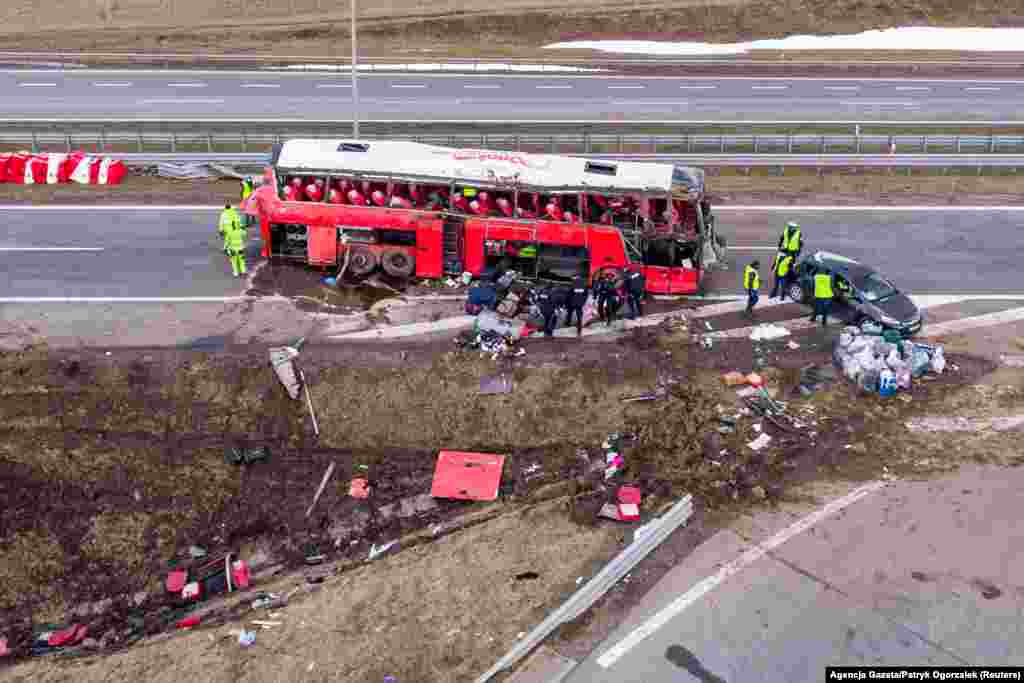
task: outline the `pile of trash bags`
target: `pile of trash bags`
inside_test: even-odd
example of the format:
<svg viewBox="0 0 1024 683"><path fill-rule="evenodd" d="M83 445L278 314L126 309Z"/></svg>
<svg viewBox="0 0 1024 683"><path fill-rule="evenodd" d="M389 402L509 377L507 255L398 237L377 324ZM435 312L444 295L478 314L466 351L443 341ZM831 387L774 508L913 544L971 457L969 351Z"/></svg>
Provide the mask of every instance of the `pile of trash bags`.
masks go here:
<svg viewBox="0 0 1024 683"><path fill-rule="evenodd" d="M946 365L943 347L916 343L890 337L866 334L858 327L845 327L834 347L833 360L846 377L868 391L878 391L884 373L893 373L897 390L909 389L913 379L921 377L930 371L941 375Z"/></svg>

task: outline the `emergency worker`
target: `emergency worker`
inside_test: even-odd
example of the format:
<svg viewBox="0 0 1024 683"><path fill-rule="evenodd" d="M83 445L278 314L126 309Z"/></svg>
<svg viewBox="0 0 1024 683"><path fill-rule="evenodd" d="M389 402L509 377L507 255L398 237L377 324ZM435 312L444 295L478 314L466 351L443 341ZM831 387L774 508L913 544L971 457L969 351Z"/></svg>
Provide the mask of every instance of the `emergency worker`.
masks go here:
<svg viewBox="0 0 1024 683"><path fill-rule="evenodd" d="M574 279L569 295L567 303L568 314L567 323L570 327L573 323L574 315L576 320L577 337L580 337L582 333L582 326L583 310L588 298L588 292L586 278L582 275L577 275Z"/></svg>
<svg viewBox="0 0 1024 683"><path fill-rule="evenodd" d="M607 273L600 279L595 287L595 293L597 297L599 312L607 327L613 323L621 303L618 290L615 284L615 275L612 273Z"/></svg>
<svg viewBox="0 0 1024 683"><path fill-rule="evenodd" d="M743 286L747 293L748 299L745 313L748 318L754 318L754 308L758 302L759 298L760 279L759 276L759 260L755 260L745 267L743 275Z"/></svg>
<svg viewBox="0 0 1024 683"><path fill-rule="evenodd" d="M538 292L536 300L544 321L544 337L552 337L555 326L556 318L556 304L552 292L549 288L544 288Z"/></svg>
<svg viewBox="0 0 1024 683"><path fill-rule="evenodd" d="M221 213L218 224L218 232L222 240L222 249L226 255L228 252L228 235L229 231L233 226L241 224L240 216L230 203L226 203L224 208Z"/></svg>
<svg viewBox="0 0 1024 683"><path fill-rule="evenodd" d="M247 273L245 260L246 228L238 221L230 226L226 234L225 244L232 269L234 277L239 277Z"/></svg>
<svg viewBox="0 0 1024 683"><path fill-rule="evenodd" d="M778 252L774 258L772 267L774 276L774 280L771 298L776 299L781 290L781 299L785 300L789 285L795 272L793 255L783 252Z"/></svg>
<svg viewBox="0 0 1024 683"><path fill-rule="evenodd" d="M834 295L834 289L833 287L834 279L832 274L825 272L817 272L814 277L814 296L815 294L814 311L809 321L813 323L820 314L822 321L822 327L827 327L827 318L831 308Z"/></svg>
<svg viewBox="0 0 1024 683"><path fill-rule="evenodd" d="M645 277L639 264L634 263L630 265L628 273L625 279L627 301L630 313L630 318L633 319L643 315L643 300L645 293Z"/></svg>
<svg viewBox="0 0 1024 683"><path fill-rule="evenodd" d="M798 223L791 221L787 224L780 238L778 247L779 251L787 253L793 257L794 261L798 259L803 247L802 232Z"/></svg>
<svg viewBox="0 0 1024 683"><path fill-rule="evenodd" d="M241 190L240 194L242 203L244 206L245 201L251 196L254 190L254 182L252 176L245 176L241 182ZM247 226L252 223L253 217L245 213L243 220Z"/></svg>

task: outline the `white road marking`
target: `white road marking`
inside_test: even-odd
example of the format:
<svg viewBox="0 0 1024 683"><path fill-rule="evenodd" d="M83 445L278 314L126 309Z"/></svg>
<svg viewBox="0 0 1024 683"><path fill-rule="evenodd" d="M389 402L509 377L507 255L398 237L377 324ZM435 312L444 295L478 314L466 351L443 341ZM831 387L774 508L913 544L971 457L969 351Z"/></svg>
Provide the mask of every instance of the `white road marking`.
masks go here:
<svg viewBox="0 0 1024 683"><path fill-rule="evenodd" d="M0 252L100 252L105 249L96 247L0 247Z"/></svg>
<svg viewBox="0 0 1024 683"><path fill-rule="evenodd" d="M752 88L754 90L777 90L786 89L790 86L784 85L753 85Z"/></svg>
<svg viewBox="0 0 1024 683"><path fill-rule="evenodd" d="M915 107L920 106L917 104L912 102L894 101L841 101L840 104L844 106L892 106Z"/></svg>
<svg viewBox="0 0 1024 683"><path fill-rule="evenodd" d="M96 87L129 87L133 85L131 82L95 82L91 84Z"/></svg>
<svg viewBox="0 0 1024 683"><path fill-rule="evenodd" d="M678 87L681 89L691 89L695 90L714 89L718 87L714 85L683 85Z"/></svg>
<svg viewBox="0 0 1024 683"><path fill-rule="evenodd" d="M315 87L319 89L320 88L352 88L352 84L317 84Z"/></svg>
<svg viewBox="0 0 1024 683"><path fill-rule="evenodd" d="M733 245L735 246L728 246L727 249L729 250L744 251L776 251L778 247L762 246Z"/></svg>
<svg viewBox="0 0 1024 683"><path fill-rule="evenodd" d="M859 90L859 86L824 86L824 90L846 91L851 90Z"/></svg>
<svg viewBox="0 0 1024 683"><path fill-rule="evenodd" d="M537 89L570 89L574 87L571 85L538 85L534 87Z"/></svg>
<svg viewBox="0 0 1024 683"><path fill-rule="evenodd" d="M392 88L427 88L426 84L395 84L393 83L389 85Z"/></svg>
<svg viewBox="0 0 1024 683"><path fill-rule="evenodd" d="M755 546L736 559L723 566L718 572L700 582L656 614L597 659L598 664L603 668L609 668L639 643L729 578L760 559L792 538L804 532L824 520L885 486L885 482L876 481L862 486L806 516L768 540Z"/></svg>
<svg viewBox="0 0 1024 683"><path fill-rule="evenodd" d="M8 297L0 298L0 304L21 304L54 303L64 304L97 303L109 304L120 303L218 303L262 300L285 300L284 296L269 297L230 296L226 297L128 297L122 298L100 297Z"/></svg>
<svg viewBox="0 0 1024 683"><path fill-rule="evenodd" d="M184 88L192 88L207 87L207 83L169 83L167 87Z"/></svg>
<svg viewBox="0 0 1024 683"><path fill-rule="evenodd" d="M647 86L641 85L610 85L606 87L609 89L643 89Z"/></svg>
<svg viewBox="0 0 1024 683"><path fill-rule="evenodd" d="M968 91L998 91L1001 89L998 87L967 87L963 90Z"/></svg>
<svg viewBox="0 0 1024 683"><path fill-rule="evenodd" d="M187 99L179 98L157 98L155 99L148 99L136 101L139 104L222 104L226 101L221 98L200 99L196 98Z"/></svg>
<svg viewBox="0 0 1024 683"><path fill-rule="evenodd" d="M931 88L924 86L899 86L894 89L897 91L930 91Z"/></svg>
<svg viewBox="0 0 1024 683"><path fill-rule="evenodd" d="M499 85L492 85L487 84L483 85L464 85L463 88L468 89L499 89L502 87Z"/></svg>
<svg viewBox="0 0 1024 683"><path fill-rule="evenodd" d="M244 88L277 88L281 87L280 84L268 83L253 83L249 84L242 84L241 87Z"/></svg>
<svg viewBox="0 0 1024 683"><path fill-rule="evenodd" d="M18 87L55 87L58 85L56 83L42 82L25 82L23 83L18 83Z"/></svg>
<svg viewBox="0 0 1024 683"><path fill-rule="evenodd" d="M933 337L958 333L980 327L984 327L1024 320L1024 307L975 316L930 325L926 323L920 336L925 337Z"/></svg>

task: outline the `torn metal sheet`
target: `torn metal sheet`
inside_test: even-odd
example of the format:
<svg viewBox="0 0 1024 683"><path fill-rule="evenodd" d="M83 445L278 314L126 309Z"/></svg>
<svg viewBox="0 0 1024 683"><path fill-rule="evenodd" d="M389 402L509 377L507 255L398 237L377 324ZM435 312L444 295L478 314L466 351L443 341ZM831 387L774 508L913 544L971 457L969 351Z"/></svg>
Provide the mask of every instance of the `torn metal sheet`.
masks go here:
<svg viewBox="0 0 1024 683"><path fill-rule="evenodd" d="M438 456L431 492L432 497L468 500L492 501L497 498L504 463L506 455L451 451L441 451Z"/></svg>

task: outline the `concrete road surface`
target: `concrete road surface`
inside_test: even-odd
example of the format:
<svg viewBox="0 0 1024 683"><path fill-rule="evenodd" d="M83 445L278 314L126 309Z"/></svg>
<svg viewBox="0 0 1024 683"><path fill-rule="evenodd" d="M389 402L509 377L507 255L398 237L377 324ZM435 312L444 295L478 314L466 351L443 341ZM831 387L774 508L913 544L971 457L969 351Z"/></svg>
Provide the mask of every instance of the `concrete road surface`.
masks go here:
<svg viewBox="0 0 1024 683"><path fill-rule="evenodd" d="M810 511L759 513L709 540L654 588L614 634L566 679L566 683L660 683L764 681L811 683L823 680L826 665L940 666L945 665L1024 666L1024 580L1024 532L1017 522L1024 499L1024 470L971 466L936 481L892 482L791 537L767 552L739 565L739 570L701 595L691 589L758 544L771 546L780 533ZM631 636L646 623L662 624L642 640Z"/></svg>
<svg viewBox="0 0 1024 683"><path fill-rule="evenodd" d="M1024 106L1024 80L957 80L692 77L636 78L582 75L462 75L422 74L360 75L359 88L362 115L377 118L594 118L613 113L640 118L739 119L747 118L820 119L955 119L1016 120ZM160 71L104 71L0 70L0 90L6 94L0 104L0 115L78 116L283 117L347 118L351 115L353 98L347 74L327 73Z"/></svg>
<svg viewBox="0 0 1024 683"><path fill-rule="evenodd" d="M17 207L0 210L6 229L0 240L0 291L3 297L183 297L236 295L241 284L231 277L229 264L218 248L216 232L217 209L35 208ZM1023 293L1019 272L1024 259L1024 240L1019 239L1020 211L927 211L881 210L805 211L788 209L784 211L722 210L717 223L730 244L731 271L710 273L710 293L738 293L737 265L760 257L765 287L770 287L768 270L779 231L787 220L798 220L803 227L807 250L833 250L876 266L900 288L917 294L940 293ZM258 230L250 230L250 262L258 253Z"/></svg>

